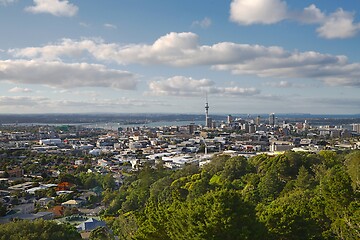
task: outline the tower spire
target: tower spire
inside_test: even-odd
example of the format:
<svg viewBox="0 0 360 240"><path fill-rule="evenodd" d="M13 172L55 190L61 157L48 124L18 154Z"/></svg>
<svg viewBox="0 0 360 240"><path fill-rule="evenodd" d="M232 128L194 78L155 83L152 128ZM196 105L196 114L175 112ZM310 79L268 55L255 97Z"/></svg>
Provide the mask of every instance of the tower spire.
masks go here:
<svg viewBox="0 0 360 240"><path fill-rule="evenodd" d="M205 127L210 128L212 127L212 120L209 116L209 110L208 97L206 92L206 96L205 111L205 116L206 118Z"/></svg>

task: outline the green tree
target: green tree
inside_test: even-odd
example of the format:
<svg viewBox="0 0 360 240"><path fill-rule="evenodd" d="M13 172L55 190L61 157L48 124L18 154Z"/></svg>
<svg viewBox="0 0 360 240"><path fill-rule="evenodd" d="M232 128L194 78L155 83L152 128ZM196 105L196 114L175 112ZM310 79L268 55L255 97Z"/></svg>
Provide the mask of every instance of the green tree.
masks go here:
<svg viewBox="0 0 360 240"><path fill-rule="evenodd" d="M56 197L57 196L55 188L51 187L52 188L47 189L46 194L47 197Z"/></svg>
<svg viewBox="0 0 360 240"><path fill-rule="evenodd" d="M249 161L249 163L253 165L256 169L257 174L258 173L262 173L267 170L267 164L268 164L271 157L265 154L261 154L250 158Z"/></svg>
<svg viewBox="0 0 360 240"><path fill-rule="evenodd" d="M150 200L155 202L158 203L158 202L163 203L167 203L171 202L172 197L171 192L171 188L170 186L173 180L172 180L170 176L166 176L166 177L160 179L153 183L150 188Z"/></svg>
<svg viewBox="0 0 360 240"><path fill-rule="evenodd" d="M280 193L285 185L285 182L280 180L278 176L278 173L274 170L272 170L268 172L261 178L260 177L260 181L258 185L259 196L265 201L271 201L275 199Z"/></svg>
<svg viewBox="0 0 360 240"><path fill-rule="evenodd" d="M289 151L285 153L277 156L271 159L270 163L269 161L269 166L268 171L273 171L277 172L278 176L278 178L282 180L283 181L288 181L292 179L295 179L298 173L299 169L303 164L303 157L300 153L296 153L291 151Z"/></svg>
<svg viewBox="0 0 360 240"><path fill-rule="evenodd" d="M360 191L360 151L358 150L350 153L345 156L345 164L347 168L347 171L352 181L352 185L355 191Z"/></svg>
<svg viewBox="0 0 360 240"><path fill-rule="evenodd" d="M99 181L99 174L91 173L89 173L81 172L78 176L80 180L82 186L86 189L90 189L101 185Z"/></svg>
<svg viewBox="0 0 360 240"><path fill-rule="evenodd" d="M76 176L71 174L65 173L67 174L61 174L58 179L59 179L60 182L68 182L73 184L78 185L81 183L79 178Z"/></svg>
<svg viewBox="0 0 360 240"><path fill-rule="evenodd" d="M343 166L335 166L327 171L323 178L321 179L319 187L320 194L323 196L328 205L328 209L332 209L335 215L343 208L348 206L350 202L354 199L354 194L353 189L351 185L351 180L349 176L345 170Z"/></svg>
<svg viewBox="0 0 360 240"><path fill-rule="evenodd" d="M322 225L318 224L316 220L312 218L309 198L312 197L308 193L299 189L293 192L292 192L286 196L280 197L276 199L268 205L260 204L257 209L260 221L264 223L271 234L271 239L295 239L321 239L323 230Z"/></svg>
<svg viewBox="0 0 360 240"><path fill-rule="evenodd" d="M17 221L4 224L0 224L0 240L50 240L48 239L57 240L61 240L65 239L74 240L81 239L81 237L74 227L66 224L59 224L53 221L38 220L32 221L28 221L21 220Z"/></svg>
<svg viewBox="0 0 360 240"><path fill-rule="evenodd" d="M249 202L255 205L260 202L260 200L259 191L257 187L260 181L260 177L259 175L254 173L249 173L251 174L247 174L241 178L244 184L244 186L241 191L244 201Z"/></svg>
<svg viewBox="0 0 360 240"><path fill-rule="evenodd" d="M5 216L7 211L6 207L3 205L2 201L0 201L0 217L3 216Z"/></svg>
<svg viewBox="0 0 360 240"><path fill-rule="evenodd" d="M113 220L110 224L111 225L115 235L119 237L122 240L130 240L134 239L135 234L138 229L137 219L133 212L127 212L129 213L121 214Z"/></svg>
<svg viewBox="0 0 360 240"><path fill-rule="evenodd" d="M305 190L309 188L311 186L312 182L312 177L304 166L301 166L298 173L297 178L295 182L295 186L300 189Z"/></svg>
<svg viewBox="0 0 360 240"><path fill-rule="evenodd" d="M334 166L341 164L339 157L336 152L328 150L322 150L324 151L320 151L319 154L323 159L323 165L324 163L327 168L335 167Z"/></svg>
<svg viewBox="0 0 360 240"><path fill-rule="evenodd" d="M225 162L224 169L221 174L223 180L226 180L231 182L236 179L240 179L245 174L253 172L252 166L250 166L246 158L244 157L232 157Z"/></svg>
<svg viewBox="0 0 360 240"><path fill-rule="evenodd" d="M103 179L102 183L103 189L105 189L114 190L116 186L115 180L112 175L112 174L108 173L110 174L106 174Z"/></svg>
<svg viewBox="0 0 360 240"><path fill-rule="evenodd" d="M213 157L209 163L205 165L204 165L203 169L204 171L209 173L210 175L214 175L214 174L223 170L225 166L226 161L231 158L230 157L229 155L219 155L214 157Z"/></svg>
<svg viewBox="0 0 360 240"><path fill-rule="evenodd" d="M342 217L337 219L332 223L331 228L333 232L337 237L339 239L360 239L360 203L357 201L353 201L349 206L348 210L344 213Z"/></svg>
<svg viewBox="0 0 360 240"><path fill-rule="evenodd" d="M115 239L114 237L109 230L105 227L98 227L91 231L89 238L89 240L110 240Z"/></svg>
<svg viewBox="0 0 360 240"><path fill-rule="evenodd" d="M164 208L159 206L157 207L152 206L147 210L156 212L160 210L161 214L157 214L157 218L153 218L155 213L151 214L151 218L147 218L144 225L141 226L135 238L136 239L200 239L208 240L223 239L262 239L266 238L267 234L263 225L256 220L254 208L250 205L244 202L241 197L241 193L237 191L224 189L217 191L211 191L195 199L190 199L185 202L174 201L169 207Z"/></svg>

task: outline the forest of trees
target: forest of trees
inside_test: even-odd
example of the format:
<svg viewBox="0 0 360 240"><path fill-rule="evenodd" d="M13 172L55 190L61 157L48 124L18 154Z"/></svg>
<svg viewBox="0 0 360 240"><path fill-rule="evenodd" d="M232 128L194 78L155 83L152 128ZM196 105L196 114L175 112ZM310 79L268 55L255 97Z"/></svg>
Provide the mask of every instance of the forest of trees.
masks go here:
<svg viewBox="0 0 360 240"><path fill-rule="evenodd" d="M343 152L322 151L317 154L289 152L276 156L258 155L249 159L224 155L214 156L212 161L201 168L194 165L187 165L184 169L173 171L164 169L162 163L157 164L155 168L149 165L144 166L140 171L128 175L120 189L115 188L114 179L109 175L98 176L93 174L64 175L62 180L74 182L85 188L101 186L103 190L102 201L106 208L102 216L112 230L111 234L105 229L98 229L93 232L90 239L112 239L114 234L124 240L132 239L141 240L181 240L194 239L198 240L271 239L289 240L304 239L360 239L360 150ZM8 224L0 225L0 239L79 239L79 235L74 228L66 225L58 225L51 221L34 221L36 222L19 221Z"/></svg>
<svg viewBox="0 0 360 240"><path fill-rule="evenodd" d="M104 192L104 201L108 207L104 215L115 234L122 239L164 239L207 239L324 239L360 239L360 206L359 201L360 179L360 151L338 153L331 151L322 151L317 154L288 152L277 156L259 155L249 159L224 155L215 156L210 163L201 168L191 165L174 172L163 169L160 163L155 170L148 166L142 169L139 173L128 178L125 184L116 192Z"/></svg>

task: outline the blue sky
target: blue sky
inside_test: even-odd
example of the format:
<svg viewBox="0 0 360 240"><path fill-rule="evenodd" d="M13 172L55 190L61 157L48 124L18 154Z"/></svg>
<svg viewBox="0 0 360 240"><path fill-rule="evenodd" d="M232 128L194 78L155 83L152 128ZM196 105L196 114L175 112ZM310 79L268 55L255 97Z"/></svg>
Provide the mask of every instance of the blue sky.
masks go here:
<svg viewBox="0 0 360 240"><path fill-rule="evenodd" d="M360 114L360 0L341 1L329 0L312 1L276 0L111 0L104 1L96 0L0 0L0 113L76 113L99 112L142 113L203 113L206 94L209 100L210 113L248 114L269 113Z"/></svg>

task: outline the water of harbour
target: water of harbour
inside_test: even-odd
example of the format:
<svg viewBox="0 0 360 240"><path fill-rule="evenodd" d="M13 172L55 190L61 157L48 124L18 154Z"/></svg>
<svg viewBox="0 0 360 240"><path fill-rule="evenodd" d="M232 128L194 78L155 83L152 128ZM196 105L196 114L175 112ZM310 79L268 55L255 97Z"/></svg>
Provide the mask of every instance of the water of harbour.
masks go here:
<svg viewBox="0 0 360 240"><path fill-rule="evenodd" d="M90 128L101 128L105 129L114 130L118 129L119 127L123 128L130 127L144 127L142 126L149 127L172 126L186 126L192 124L198 125L202 125L205 123L202 121L160 121L158 122L140 123L128 124L116 123L112 122L104 123L95 123L82 125L83 127Z"/></svg>

